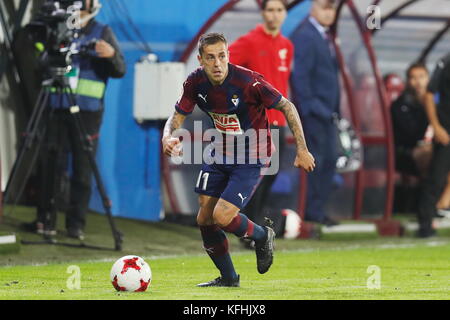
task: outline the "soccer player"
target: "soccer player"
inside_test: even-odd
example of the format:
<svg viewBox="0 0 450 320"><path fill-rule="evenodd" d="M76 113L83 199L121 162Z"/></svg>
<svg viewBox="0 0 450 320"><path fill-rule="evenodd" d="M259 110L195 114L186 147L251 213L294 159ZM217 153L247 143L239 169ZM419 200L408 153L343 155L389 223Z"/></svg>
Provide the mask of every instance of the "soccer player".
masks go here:
<svg viewBox="0 0 450 320"><path fill-rule="evenodd" d="M309 172L315 168L314 159L308 150L299 116L294 105L286 99L259 74L250 70L229 63L229 56L227 40L222 34L210 33L200 37L198 46L200 67L189 75L183 86L183 93L175 107L175 112L166 122L162 139L163 153L169 156L175 154L181 141L172 135L181 125L197 104L201 110L209 115L218 133L223 139L214 140L210 155L216 160L226 156L227 144L235 138L251 130L265 133L264 137L259 137L256 147L271 150L272 143L266 109L275 108L283 113L295 138L297 152L294 165ZM222 163L218 161L211 163L205 160L198 178L195 190L199 195L199 209L197 220L205 249L220 273L220 277L208 282L199 284L200 287L216 286L235 287L240 286L240 279L234 268L228 249L228 241L224 231L254 240L257 260L257 271L262 274L268 271L273 261L273 246L275 234L272 228L255 224L240 212L250 198L259 181L262 169L270 158L257 152L257 163ZM247 144L236 147L250 154L254 145Z"/></svg>

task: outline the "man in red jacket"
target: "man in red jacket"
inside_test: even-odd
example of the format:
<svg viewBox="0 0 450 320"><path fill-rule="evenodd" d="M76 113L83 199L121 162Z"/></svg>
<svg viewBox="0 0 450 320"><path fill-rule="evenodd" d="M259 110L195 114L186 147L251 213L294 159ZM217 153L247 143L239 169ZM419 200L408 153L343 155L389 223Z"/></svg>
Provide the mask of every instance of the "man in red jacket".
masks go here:
<svg viewBox="0 0 450 320"><path fill-rule="evenodd" d="M288 97L288 88L294 47L290 40L281 34L281 28L287 15L287 4L285 0L263 0L261 7L263 22L231 44L229 48L230 56L230 62L247 68L262 74L268 82L272 84L284 96ZM265 175L255 192L252 198L243 211L249 218L262 223L264 214L263 210L268 198L271 187L275 180L276 175ZM278 154L278 159L282 156L285 145L285 134L286 120L283 114L279 110L272 109L267 111L269 121L271 126L271 130L278 129L279 135L279 143L276 145Z"/></svg>

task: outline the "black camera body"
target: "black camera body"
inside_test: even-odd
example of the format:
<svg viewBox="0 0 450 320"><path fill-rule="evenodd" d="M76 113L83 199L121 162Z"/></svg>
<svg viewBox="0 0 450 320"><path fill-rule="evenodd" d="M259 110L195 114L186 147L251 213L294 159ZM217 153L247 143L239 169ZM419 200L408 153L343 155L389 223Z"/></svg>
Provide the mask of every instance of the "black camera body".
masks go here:
<svg viewBox="0 0 450 320"><path fill-rule="evenodd" d="M95 43L90 43L80 47L75 47L75 40L79 38L80 29L76 27L77 10L86 10L86 0L61 0L59 1L47 1L41 8L35 19L30 22L27 27L31 35L31 40L35 43L40 43L43 51L40 57L40 64L44 70L49 70L52 74L56 70L59 74L63 74L68 70L72 63L72 55L78 54L91 56L95 54Z"/></svg>

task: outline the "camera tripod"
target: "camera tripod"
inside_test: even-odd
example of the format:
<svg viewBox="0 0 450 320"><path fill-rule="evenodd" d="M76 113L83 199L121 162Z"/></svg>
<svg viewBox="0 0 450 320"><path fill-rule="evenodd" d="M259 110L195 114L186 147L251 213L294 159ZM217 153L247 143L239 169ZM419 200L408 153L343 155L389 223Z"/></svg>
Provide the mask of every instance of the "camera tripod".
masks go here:
<svg viewBox="0 0 450 320"><path fill-rule="evenodd" d="M77 106L75 96L68 82L68 78L64 76L66 72L66 68L54 68L51 70L52 76L50 79L43 81L38 97L29 121L23 134L24 138L23 144L20 148L15 162L8 180L4 194L4 204L7 204L10 196L13 183L17 180L19 171L27 155L35 143L35 152L30 159L30 163L26 169L23 177L21 177L22 181L27 181L33 167L39 154L42 141L46 137L47 125L43 118L45 111L53 115L54 109L47 107L52 88L61 97L67 97L71 107L67 111L70 115L70 120L74 122L78 138L87 157L92 170L107 218L110 225L115 245L114 250L120 251L122 248L123 235L117 228L114 221L111 210L111 202L106 193L97 164L96 165L91 137L87 134L80 116L80 108ZM60 242L49 236L45 236L43 241L22 241L23 244L50 244L97 249L107 249L102 247L88 245L82 242L78 245ZM26 183L22 183L17 191L16 195L12 202L14 207L21 196ZM47 211L44 225L56 220L56 209L53 214Z"/></svg>

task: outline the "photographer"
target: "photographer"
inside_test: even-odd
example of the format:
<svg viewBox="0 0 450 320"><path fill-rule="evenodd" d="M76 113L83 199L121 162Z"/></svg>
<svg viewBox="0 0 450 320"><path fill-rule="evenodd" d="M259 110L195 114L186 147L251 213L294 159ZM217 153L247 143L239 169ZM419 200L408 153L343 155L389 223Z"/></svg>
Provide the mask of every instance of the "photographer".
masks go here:
<svg viewBox="0 0 450 320"><path fill-rule="evenodd" d="M97 22L94 18L100 7L97 0L84 0L80 13L81 29L78 36L73 41L76 45L80 54L72 55L71 70L65 76L73 91L76 102L80 109L79 115L82 125L88 136L80 138L80 133L69 110L71 106L66 95L59 88L52 88L46 115L46 120L47 127L39 158L40 176L40 184L37 211L37 220L27 226L49 238L56 234L56 197L61 185L62 175L66 168L67 161L66 152L71 151L71 167L70 196L66 216L66 227L68 237L84 240L85 217L91 193L91 181L92 169L81 139L87 139L90 144L90 150L95 154L104 107L104 97L108 78L119 78L124 76L126 67L123 57L114 34L109 26Z"/></svg>

